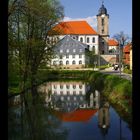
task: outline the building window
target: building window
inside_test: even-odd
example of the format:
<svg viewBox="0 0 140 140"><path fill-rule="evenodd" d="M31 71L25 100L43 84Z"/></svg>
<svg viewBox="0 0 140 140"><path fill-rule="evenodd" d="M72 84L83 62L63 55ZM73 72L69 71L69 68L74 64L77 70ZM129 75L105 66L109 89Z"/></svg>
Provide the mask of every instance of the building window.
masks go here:
<svg viewBox="0 0 140 140"><path fill-rule="evenodd" d="M53 65L56 65L56 61L53 61Z"/></svg>
<svg viewBox="0 0 140 140"><path fill-rule="evenodd" d="M67 49L66 51L68 54L69 50L69 49Z"/></svg>
<svg viewBox="0 0 140 140"><path fill-rule="evenodd" d="M55 86L57 85L52 86L54 87L54 89L58 88Z"/></svg>
<svg viewBox="0 0 140 140"><path fill-rule="evenodd" d="M70 64L69 63L69 61L66 61L66 65Z"/></svg>
<svg viewBox="0 0 140 140"><path fill-rule="evenodd" d="M81 102L83 99L82 95L80 98Z"/></svg>
<svg viewBox="0 0 140 140"><path fill-rule="evenodd" d="M101 21L102 25L103 27L104 25L104 19L103 17Z"/></svg>
<svg viewBox="0 0 140 140"><path fill-rule="evenodd" d="M87 37L87 43L89 43L89 37Z"/></svg>
<svg viewBox="0 0 140 140"><path fill-rule="evenodd" d="M63 85L60 85L60 89L63 89Z"/></svg>
<svg viewBox="0 0 140 140"><path fill-rule="evenodd" d="M95 43L95 37L92 38L92 43Z"/></svg>
<svg viewBox="0 0 140 140"><path fill-rule="evenodd" d="M82 49L80 49L80 52L82 52Z"/></svg>
<svg viewBox="0 0 140 140"><path fill-rule="evenodd" d="M59 64L62 65L63 65L63 61L60 61Z"/></svg>
<svg viewBox="0 0 140 140"><path fill-rule="evenodd" d="M77 88L76 87L76 85L73 85L73 89Z"/></svg>
<svg viewBox="0 0 140 140"><path fill-rule="evenodd" d="M83 38L81 36L80 41L81 42L83 42Z"/></svg>
<svg viewBox="0 0 140 140"><path fill-rule="evenodd" d="M82 64L82 61L80 59L79 64Z"/></svg>
<svg viewBox="0 0 140 140"><path fill-rule="evenodd" d="M60 91L60 95L63 95L63 91Z"/></svg>
<svg viewBox="0 0 140 140"><path fill-rule="evenodd" d="M76 91L73 91L73 95L76 95Z"/></svg>
<svg viewBox="0 0 140 140"><path fill-rule="evenodd" d="M64 99L63 95L61 98L61 101L65 100Z"/></svg>
<svg viewBox="0 0 140 140"><path fill-rule="evenodd" d="M76 99L78 98L74 97L74 101L76 101Z"/></svg>
<svg viewBox="0 0 140 140"><path fill-rule="evenodd" d="M82 85L79 85L79 88L82 89Z"/></svg>
<svg viewBox="0 0 140 140"><path fill-rule="evenodd" d="M79 95L82 95L82 91L79 91Z"/></svg>
<svg viewBox="0 0 140 140"><path fill-rule="evenodd" d="M70 99L69 95L67 98L68 102ZM70 105L70 104L69 103L69 105Z"/></svg>
<svg viewBox="0 0 140 140"><path fill-rule="evenodd" d="M102 29L102 34L104 34L104 29Z"/></svg>
<svg viewBox="0 0 140 140"><path fill-rule="evenodd" d="M64 51L61 49L60 52L61 53Z"/></svg>
<svg viewBox="0 0 140 140"><path fill-rule="evenodd" d="M67 91L67 95L70 95L70 91Z"/></svg>
<svg viewBox="0 0 140 140"><path fill-rule="evenodd" d="M60 59L64 58L62 57L64 56L60 55Z"/></svg>
<svg viewBox="0 0 140 140"><path fill-rule="evenodd" d="M75 59L74 61L73 59L72 64L76 64Z"/></svg>
<svg viewBox="0 0 140 140"><path fill-rule="evenodd" d="M79 54L79 58L82 58L82 54Z"/></svg>
<svg viewBox="0 0 140 140"><path fill-rule="evenodd" d="M74 50L73 48L73 52L76 52L75 48Z"/></svg>
<svg viewBox="0 0 140 140"><path fill-rule="evenodd" d="M66 58L69 58L69 55L66 55Z"/></svg>
<svg viewBox="0 0 140 140"><path fill-rule="evenodd" d="M72 58L75 58L75 54L74 55L73 53Z"/></svg>
<svg viewBox="0 0 140 140"><path fill-rule="evenodd" d="M70 86L68 85L66 85L66 87L68 90Z"/></svg>

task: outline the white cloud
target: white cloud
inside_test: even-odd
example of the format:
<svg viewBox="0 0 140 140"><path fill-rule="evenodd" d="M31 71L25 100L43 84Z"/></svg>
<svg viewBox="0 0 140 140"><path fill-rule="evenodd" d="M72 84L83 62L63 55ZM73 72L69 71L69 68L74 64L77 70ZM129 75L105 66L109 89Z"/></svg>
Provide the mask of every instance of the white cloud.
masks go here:
<svg viewBox="0 0 140 140"><path fill-rule="evenodd" d="M83 20L87 21L91 27L93 27L95 30L97 27L97 20L96 16L89 16L91 17L81 18L76 18L64 17L63 21L72 21L79 20L77 21Z"/></svg>

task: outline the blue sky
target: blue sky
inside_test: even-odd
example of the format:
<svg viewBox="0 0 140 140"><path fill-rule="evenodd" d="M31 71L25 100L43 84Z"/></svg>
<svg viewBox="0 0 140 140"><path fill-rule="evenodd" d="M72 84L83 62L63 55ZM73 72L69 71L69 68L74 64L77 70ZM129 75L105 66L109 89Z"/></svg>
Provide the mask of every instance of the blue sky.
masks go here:
<svg viewBox="0 0 140 140"><path fill-rule="evenodd" d="M107 9L107 11L109 15L109 29L110 37L114 36L113 35L122 31L130 37L132 37L132 0L104 0L104 5ZM102 2L102 0L60 0L61 3L64 7L64 11L65 17L64 19L65 21L70 20L87 20L90 25L96 30L97 23L96 20L96 16L98 13L98 11L101 6Z"/></svg>

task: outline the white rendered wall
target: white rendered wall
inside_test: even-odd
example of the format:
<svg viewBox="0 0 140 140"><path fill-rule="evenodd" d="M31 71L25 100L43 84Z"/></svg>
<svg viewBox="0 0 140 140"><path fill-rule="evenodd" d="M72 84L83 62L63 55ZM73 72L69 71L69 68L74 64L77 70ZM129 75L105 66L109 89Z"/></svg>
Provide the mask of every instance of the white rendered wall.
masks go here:
<svg viewBox="0 0 140 140"><path fill-rule="evenodd" d="M51 86L52 88L52 94L60 95L60 92L63 91L63 95L67 95L67 91L68 91L70 95L74 95L72 94L75 93L75 95L79 95L81 91L83 96L84 94L85 96L86 92L85 84L78 83L80 84L76 83L66 84L62 84L54 83L53 85L53 82ZM63 85L63 87L61 90L60 85ZM65 86L69 85L69 89L67 89L67 87ZM74 85L77 87L73 88L73 86ZM80 89L79 86L82 85L82 86Z"/></svg>
<svg viewBox="0 0 140 140"><path fill-rule="evenodd" d="M79 61L81 60L83 65L85 64L85 56L86 55L82 54L82 58L79 58L79 55L75 55L75 58L72 57L72 55L69 55L69 58L66 58L66 54L65 56L64 54L62 59L59 58L59 56L55 56L58 58L52 59L51 64L52 66L53 64L53 62L56 61L56 65L57 65L61 64L58 62L63 61L63 65L66 65L66 61L69 61L69 65L73 65L75 65L73 64L72 64L72 60L73 61L77 62L75 64L76 65L79 65Z"/></svg>

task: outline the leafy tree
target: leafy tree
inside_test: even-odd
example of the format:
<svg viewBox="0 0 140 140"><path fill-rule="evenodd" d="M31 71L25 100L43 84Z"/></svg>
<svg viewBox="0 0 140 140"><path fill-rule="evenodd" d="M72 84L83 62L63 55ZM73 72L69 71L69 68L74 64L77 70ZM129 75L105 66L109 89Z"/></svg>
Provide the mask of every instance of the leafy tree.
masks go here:
<svg viewBox="0 0 140 140"><path fill-rule="evenodd" d="M20 88L22 91L25 87L28 81L31 85L32 86L36 84L36 75L38 71L39 66L43 63L45 62L49 62L53 54L52 48L53 50L52 44L47 44L47 39L49 35L49 31L52 27L55 24L61 19L63 18L63 8L57 0L35 0L37 1L31 0L9 0L8 3L9 3L8 20L8 36L9 42L8 40L9 49L8 53L9 53L8 59L9 67L9 77L11 76L11 72L15 69L18 69L17 74L19 75L20 83ZM16 67L12 68L13 64L15 67L15 65L16 63ZM17 61L13 60L13 57L15 60L15 57Z"/></svg>

